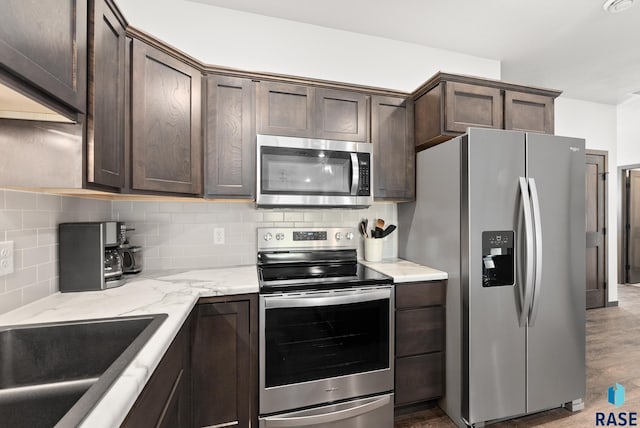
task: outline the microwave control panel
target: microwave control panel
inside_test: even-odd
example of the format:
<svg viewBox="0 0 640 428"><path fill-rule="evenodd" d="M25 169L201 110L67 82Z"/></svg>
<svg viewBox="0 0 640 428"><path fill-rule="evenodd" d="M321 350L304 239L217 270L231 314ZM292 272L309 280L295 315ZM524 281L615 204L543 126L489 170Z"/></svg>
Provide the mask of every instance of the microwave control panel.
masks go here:
<svg viewBox="0 0 640 428"><path fill-rule="evenodd" d="M359 175L359 184L357 192L357 196L366 196L370 195L370 176L371 178L370 170L371 172L370 163L370 154L366 153L358 153Z"/></svg>

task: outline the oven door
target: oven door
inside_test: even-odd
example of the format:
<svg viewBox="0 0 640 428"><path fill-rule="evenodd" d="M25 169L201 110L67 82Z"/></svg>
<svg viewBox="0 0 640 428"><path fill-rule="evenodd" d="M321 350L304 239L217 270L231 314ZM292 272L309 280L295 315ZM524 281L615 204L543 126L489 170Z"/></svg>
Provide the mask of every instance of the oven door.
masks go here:
<svg viewBox="0 0 640 428"><path fill-rule="evenodd" d="M372 201L370 186L371 144L262 135L258 135L257 150L257 205L262 206L317 206L321 205L336 206L369 206Z"/></svg>
<svg viewBox="0 0 640 428"><path fill-rule="evenodd" d="M392 285L372 287L260 296L260 414L264 415L309 406L393 391L394 297Z"/></svg>

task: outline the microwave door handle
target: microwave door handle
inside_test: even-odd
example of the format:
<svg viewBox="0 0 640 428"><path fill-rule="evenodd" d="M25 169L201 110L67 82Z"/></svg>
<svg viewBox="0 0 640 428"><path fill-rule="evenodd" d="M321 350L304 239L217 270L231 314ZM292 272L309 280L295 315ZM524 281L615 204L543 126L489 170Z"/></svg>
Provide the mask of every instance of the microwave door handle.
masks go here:
<svg viewBox="0 0 640 428"><path fill-rule="evenodd" d="M277 428L315 426L319 426L335 422L342 421L369 413L390 403L390 395L386 395L382 397L374 399L363 404L358 404L352 407L332 412L314 415L298 416L293 415L287 416L273 416L263 418L265 428Z"/></svg>
<svg viewBox="0 0 640 428"><path fill-rule="evenodd" d="M331 293L315 295L299 296L300 295L289 297L285 296L269 297L265 298L265 309L282 308L316 307L320 306L348 304L388 299L392 296L390 289L379 289L381 290L363 291L352 293Z"/></svg>
<svg viewBox="0 0 640 428"><path fill-rule="evenodd" d="M351 153L352 175L351 188L350 195L356 195L359 187L359 176L360 178L359 169L359 165L357 153Z"/></svg>

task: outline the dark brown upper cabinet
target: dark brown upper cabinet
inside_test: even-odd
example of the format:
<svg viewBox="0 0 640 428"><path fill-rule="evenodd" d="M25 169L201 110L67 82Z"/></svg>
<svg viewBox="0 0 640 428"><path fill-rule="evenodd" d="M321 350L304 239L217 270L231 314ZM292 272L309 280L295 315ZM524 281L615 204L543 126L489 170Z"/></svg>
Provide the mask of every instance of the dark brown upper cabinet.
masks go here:
<svg viewBox="0 0 640 428"><path fill-rule="evenodd" d="M205 163L205 197L239 197L252 198L255 194L255 168L256 148L254 83L249 79L211 75L206 78L206 94Z"/></svg>
<svg viewBox="0 0 640 428"><path fill-rule="evenodd" d="M378 200L389 200L406 201L415 199L415 154L413 130L414 113L412 100L404 98L381 96L373 96L371 100L371 140L373 147L374 168L373 173L373 186L374 198Z"/></svg>
<svg viewBox="0 0 640 428"><path fill-rule="evenodd" d="M275 82L260 82L257 86L257 133L264 134L364 142L369 140L368 129L368 95L361 93L342 90Z"/></svg>
<svg viewBox="0 0 640 428"><path fill-rule="evenodd" d="M445 107L444 128L446 132L464 133L468 127L503 128L503 104L501 90L496 88L475 85L456 82L448 82L445 86Z"/></svg>
<svg viewBox="0 0 640 428"><path fill-rule="evenodd" d="M417 151L437 144L464 133L468 127L485 127L501 129L513 129L547 133L553 133L554 100L562 92L513 84L500 81L442 73L438 73L415 91L412 96L415 101L415 144Z"/></svg>
<svg viewBox="0 0 640 428"><path fill-rule="evenodd" d="M505 102L505 129L539 132L543 133L554 134L554 97L507 90L504 92Z"/></svg>
<svg viewBox="0 0 640 428"><path fill-rule="evenodd" d="M15 86L16 82L26 82L26 86L32 88L19 91L32 95L40 101L40 97L32 89L46 94L43 98L52 97L55 101L64 104L65 113L77 112L84 113L86 106L87 47L87 0L47 0L27 2L23 0L2 0L0 4L0 16L2 20L0 27L0 74L3 75L2 81L18 89L20 85Z"/></svg>
<svg viewBox="0 0 640 428"><path fill-rule="evenodd" d="M313 121L314 95L313 88L308 86L271 82L260 82L257 86L257 121L258 133L264 134L290 136L313 137Z"/></svg>
<svg viewBox="0 0 640 428"><path fill-rule="evenodd" d="M125 187L125 75L127 67L125 25L124 20L111 0L98 0L89 2L89 65L87 132L87 183L118 188Z"/></svg>
<svg viewBox="0 0 640 428"><path fill-rule="evenodd" d="M170 193L202 194L201 82L202 78L199 70L135 38L133 44L132 64L131 103L132 189Z"/></svg>
<svg viewBox="0 0 640 428"><path fill-rule="evenodd" d="M333 89L315 88L315 101L314 122L315 128L314 137L325 139L342 140L362 142L368 141L368 126L367 95L360 93Z"/></svg>

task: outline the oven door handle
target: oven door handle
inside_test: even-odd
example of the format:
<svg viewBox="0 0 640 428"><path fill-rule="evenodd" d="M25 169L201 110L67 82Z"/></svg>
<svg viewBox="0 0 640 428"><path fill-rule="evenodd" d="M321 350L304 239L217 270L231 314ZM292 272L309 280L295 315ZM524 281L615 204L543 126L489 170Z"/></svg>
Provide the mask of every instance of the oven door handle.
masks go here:
<svg viewBox="0 0 640 428"><path fill-rule="evenodd" d="M391 288L382 288L374 290L361 290L348 292L311 293L304 295L279 296L265 297L265 309L282 308L309 307L348 304L388 299L391 297Z"/></svg>
<svg viewBox="0 0 640 428"><path fill-rule="evenodd" d="M314 415L300 416L291 416L287 417L279 416L272 416L263 418L264 424L264 428L276 428L301 427L315 425L321 426L322 425L355 417L365 414L389 404L391 399L389 394L380 398L368 400L363 404L358 404L352 407L332 412Z"/></svg>

